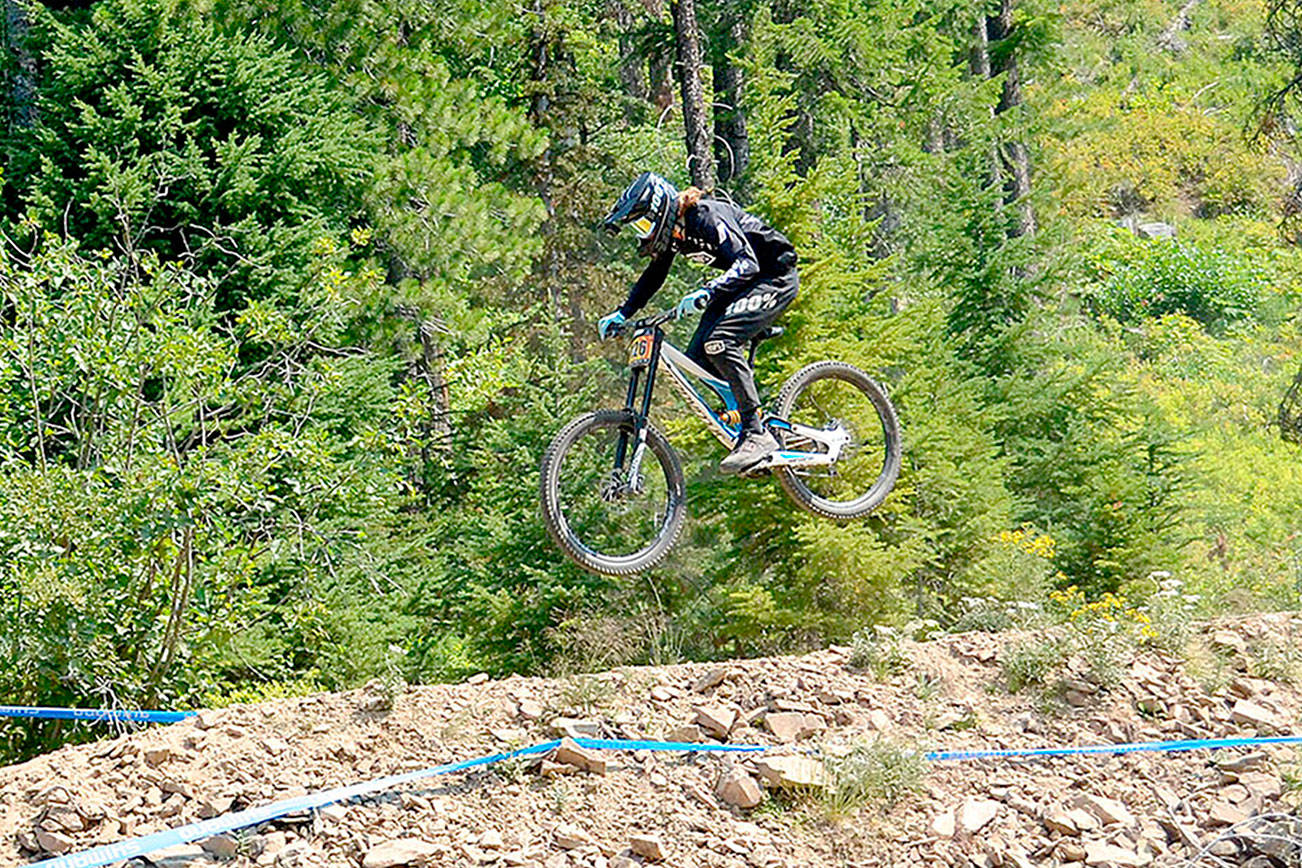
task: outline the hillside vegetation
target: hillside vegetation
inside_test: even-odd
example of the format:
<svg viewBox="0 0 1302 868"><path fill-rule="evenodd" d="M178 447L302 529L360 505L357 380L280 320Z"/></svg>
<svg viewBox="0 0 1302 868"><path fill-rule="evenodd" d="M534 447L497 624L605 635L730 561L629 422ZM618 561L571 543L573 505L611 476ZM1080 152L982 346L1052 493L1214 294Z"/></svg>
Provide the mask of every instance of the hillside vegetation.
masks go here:
<svg viewBox="0 0 1302 868"><path fill-rule="evenodd" d="M991 629L1103 610L1134 624L1297 605L1302 581L1302 451L1279 438L1276 409L1302 363L1297 113L1291 90L1301 29L1288 13L1245 0L1004 0L985 8L944 0L862 2L541 0L520 6L444 1L265 3L244 0L6 0L4 122L0 161L0 699L9 704L198 707L352 687L372 678L436 683L476 672L542 674L809 650L885 625L901 631ZM854 362L888 385L905 433L904 469L895 492L871 519L843 526L796 513L770 482L720 478L716 447L692 418L658 417L688 460L691 525L675 554L652 574L622 582L580 572L549 543L537 514L537 466L545 442L575 413L621 401L622 348L597 344L594 321L621 301L640 265L629 242L594 230L628 180L647 169L717 187L785 232L801 251L801 295L757 365L769 394L801 364L832 356ZM70 737L59 724L0 724L0 757L27 757ZM703 277L683 264L664 290L674 300Z"/></svg>

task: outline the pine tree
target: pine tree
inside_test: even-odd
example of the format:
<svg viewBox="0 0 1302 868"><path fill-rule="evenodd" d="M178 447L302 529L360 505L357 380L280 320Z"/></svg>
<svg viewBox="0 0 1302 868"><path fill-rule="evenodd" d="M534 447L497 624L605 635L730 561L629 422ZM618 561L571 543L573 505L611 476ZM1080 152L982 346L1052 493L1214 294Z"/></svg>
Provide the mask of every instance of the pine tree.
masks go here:
<svg viewBox="0 0 1302 868"><path fill-rule="evenodd" d="M682 110L690 176L694 185L706 190L712 190L716 183L716 170L713 153L713 127L705 104L702 78L703 60L700 44L700 30L697 18L695 0L669 0L674 23L677 55L676 69L679 79L682 103Z"/></svg>
<svg viewBox="0 0 1302 868"><path fill-rule="evenodd" d="M307 75L288 53L259 38L225 33L208 19L161 0L112 0L96 7L87 23L59 21L47 12L34 39L44 70L38 94L40 126L17 130L6 148L13 193L44 227L72 234L86 245L136 257L150 251L169 261L180 261L218 283L222 310L238 310L251 300L290 300L307 278L313 241L345 228L360 215L363 192L372 174L373 135L319 77Z"/></svg>

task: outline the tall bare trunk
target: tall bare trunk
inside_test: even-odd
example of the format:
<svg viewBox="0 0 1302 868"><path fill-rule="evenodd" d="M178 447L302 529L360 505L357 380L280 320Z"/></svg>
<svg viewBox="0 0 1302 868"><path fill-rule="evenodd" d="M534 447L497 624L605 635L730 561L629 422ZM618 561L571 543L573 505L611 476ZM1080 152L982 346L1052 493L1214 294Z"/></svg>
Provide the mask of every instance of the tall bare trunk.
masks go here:
<svg viewBox="0 0 1302 868"><path fill-rule="evenodd" d="M983 12L978 12L975 19L973 45L970 57L970 70L973 76L980 79L989 79L992 74L989 46L989 38L988 21ZM990 147L989 162L989 177L988 182L992 187L1001 183L1001 157L997 143L992 142ZM996 110L990 109L990 115L994 116Z"/></svg>
<svg viewBox="0 0 1302 868"><path fill-rule="evenodd" d="M542 155L536 177L537 192L547 212L547 219L541 228L546 239L543 269L543 284L548 297L548 307L556 321L562 319L562 309L559 294L559 253L553 241L556 232L553 190L554 182L554 150L557 144L553 141ZM536 0L533 11L537 25L531 37L533 94L529 112L533 124L544 129L550 128L551 101L546 85L551 59L551 45L544 27L545 10L542 0Z"/></svg>
<svg viewBox="0 0 1302 868"><path fill-rule="evenodd" d="M10 110L10 122L14 127L23 128L31 127L35 121L36 62L28 44L30 25L26 0L4 0L4 27L5 47L11 58L12 65L8 89L8 98Z"/></svg>
<svg viewBox="0 0 1302 868"><path fill-rule="evenodd" d="M717 140L716 157L721 167L726 166L727 173L723 180L739 193L749 161L749 140L745 116L741 108L742 70L728 55L728 50L719 50L715 53L714 72L715 105L714 118ZM726 34L725 49L737 49L744 45L747 35L746 20L740 11L729 5L724 30Z"/></svg>
<svg viewBox="0 0 1302 868"><path fill-rule="evenodd" d="M530 107L530 116L534 125L550 132L550 142L537 167L535 181L537 193L548 214L542 228L544 250L541 265L541 282L547 295L548 306L557 322L568 323L570 353L575 362L585 359L584 325L579 284L565 278L572 255L560 234L561 224L556 215L569 213L566 182L568 154L583 141L583 131L574 114L565 108L563 100L551 100L551 94L563 92L565 78L573 74L573 57L563 49L563 39L549 32L544 25L546 6L551 0L535 0L534 10L538 24L531 37L533 97Z"/></svg>
<svg viewBox="0 0 1302 868"><path fill-rule="evenodd" d="M991 75L991 65L989 51L989 36L986 16L982 13L978 12L975 20L973 45L970 55L970 70L973 76L982 79L988 79Z"/></svg>
<svg viewBox="0 0 1302 868"><path fill-rule="evenodd" d="M619 32L619 76L628 100L624 113L630 122L637 122L651 96L647 71L648 67L647 59L635 43L633 32L637 22L636 15L620 0L610 0L611 13Z"/></svg>
<svg viewBox="0 0 1302 868"><path fill-rule="evenodd" d="M991 113L996 117L1021 106L1023 102L1019 68L1016 55L1012 52L998 52L993 60L990 45L1010 38L1013 27L1013 0L1002 0L999 14L995 16L978 15L975 23L973 46L970 59L970 70L975 77L988 79L1003 76L1000 100ZM1007 231L1010 238L1033 234L1037 226L1030 199L1031 173L1029 148L1024 141L994 141L991 146L990 167L990 185L1003 187L1001 205L1017 207L1017 217Z"/></svg>
<svg viewBox="0 0 1302 868"><path fill-rule="evenodd" d="M671 9L675 29L677 64L682 102L686 144L689 157L689 173L693 184L707 190L715 188L716 173L712 150L713 135L704 100L704 91L701 78L702 60L699 31L694 0L672 0Z"/></svg>
<svg viewBox="0 0 1302 868"><path fill-rule="evenodd" d="M1003 163L1007 174L1004 182L1005 204L1016 205L1018 212L1017 222L1010 228L1010 237L1033 234L1037 226L1029 197L1031 189L1031 177L1029 148L1024 141L1013 141L1002 144ZM996 109L996 115L1021 107L1023 100L1017 56L1013 51L1000 52L998 63L993 64L992 75L1004 75L1000 101ZM988 36L991 41L1003 41L1013 34L1013 0L1002 0L1000 14L987 20Z"/></svg>

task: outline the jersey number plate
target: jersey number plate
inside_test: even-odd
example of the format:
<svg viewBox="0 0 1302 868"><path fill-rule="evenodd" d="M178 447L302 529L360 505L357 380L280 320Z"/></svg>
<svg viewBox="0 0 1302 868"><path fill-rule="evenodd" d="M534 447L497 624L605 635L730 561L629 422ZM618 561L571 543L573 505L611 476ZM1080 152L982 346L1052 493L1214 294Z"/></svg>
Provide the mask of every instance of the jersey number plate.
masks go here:
<svg viewBox="0 0 1302 868"><path fill-rule="evenodd" d="M634 339L629 348L629 363L631 368L639 368L648 366L652 358L655 337L651 334L643 334Z"/></svg>

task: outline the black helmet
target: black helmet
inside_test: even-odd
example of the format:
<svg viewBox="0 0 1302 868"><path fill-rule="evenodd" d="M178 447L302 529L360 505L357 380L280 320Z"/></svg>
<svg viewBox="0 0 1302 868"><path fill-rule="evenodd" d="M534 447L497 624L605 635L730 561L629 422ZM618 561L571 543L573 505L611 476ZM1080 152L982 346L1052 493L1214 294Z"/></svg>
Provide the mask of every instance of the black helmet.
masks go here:
<svg viewBox="0 0 1302 868"><path fill-rule="evenodd" d="M617 234L623 224L632 224L637 232L639 242L638 249L641 256L654 257L663 252L668 246L678 214L678 191L672 184L659 175L645 171L622 194L605 220L603 225L611 235Z"/></svg>

